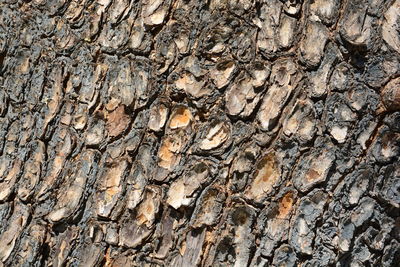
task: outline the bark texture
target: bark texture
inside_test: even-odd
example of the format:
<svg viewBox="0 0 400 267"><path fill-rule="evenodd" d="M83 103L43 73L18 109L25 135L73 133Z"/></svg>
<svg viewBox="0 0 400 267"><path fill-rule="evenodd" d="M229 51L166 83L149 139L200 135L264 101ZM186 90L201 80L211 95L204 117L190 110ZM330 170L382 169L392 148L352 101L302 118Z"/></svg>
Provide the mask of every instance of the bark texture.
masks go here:
<svg viewBox="0 0 400 267"><path fill-rule="evenodd" d="M207 0L1 0L0 5L0 266L386 266L398 266L400 259L400 162L400 0Z"/></svg>

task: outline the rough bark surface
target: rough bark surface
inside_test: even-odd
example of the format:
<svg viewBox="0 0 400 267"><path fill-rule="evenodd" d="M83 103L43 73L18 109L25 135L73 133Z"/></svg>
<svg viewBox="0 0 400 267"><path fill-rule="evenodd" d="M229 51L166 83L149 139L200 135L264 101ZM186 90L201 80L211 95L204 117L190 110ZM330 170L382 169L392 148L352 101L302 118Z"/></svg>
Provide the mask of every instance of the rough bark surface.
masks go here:
<svg viewBox="0 0 400 267"><path fill-rule="evenodd" d="M363 266L398 266L400 259L400 161L400 0L207 0L1 0L0 5L0 266Z"/></svg>

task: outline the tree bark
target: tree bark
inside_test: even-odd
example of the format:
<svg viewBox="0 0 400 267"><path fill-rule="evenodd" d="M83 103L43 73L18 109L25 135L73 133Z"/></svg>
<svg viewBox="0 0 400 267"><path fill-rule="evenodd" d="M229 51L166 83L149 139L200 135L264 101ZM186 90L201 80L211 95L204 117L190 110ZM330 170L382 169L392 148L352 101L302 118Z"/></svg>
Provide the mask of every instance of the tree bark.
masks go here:
<svg viewBox="0 0 400 267"><path fill-rule="evenodd" d="M83 0L3 0L0 4L0 266L370 266L397 266L400 259L399 213L400 195L400 0L268 0L263 1L243 0Z"/></svg>

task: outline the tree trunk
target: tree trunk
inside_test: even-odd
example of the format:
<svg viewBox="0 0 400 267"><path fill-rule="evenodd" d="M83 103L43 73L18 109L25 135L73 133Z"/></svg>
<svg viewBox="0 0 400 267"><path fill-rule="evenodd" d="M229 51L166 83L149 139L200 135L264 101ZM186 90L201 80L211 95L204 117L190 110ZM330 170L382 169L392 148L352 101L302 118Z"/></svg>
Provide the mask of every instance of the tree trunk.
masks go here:
<svg viewBox="0 0 400 267"><path fill-rule="evenodd" d="M400 162L400 0L263 0L101 0L2 0L0 7L0 266L386 266L397 266L400 259Z"/></svg>

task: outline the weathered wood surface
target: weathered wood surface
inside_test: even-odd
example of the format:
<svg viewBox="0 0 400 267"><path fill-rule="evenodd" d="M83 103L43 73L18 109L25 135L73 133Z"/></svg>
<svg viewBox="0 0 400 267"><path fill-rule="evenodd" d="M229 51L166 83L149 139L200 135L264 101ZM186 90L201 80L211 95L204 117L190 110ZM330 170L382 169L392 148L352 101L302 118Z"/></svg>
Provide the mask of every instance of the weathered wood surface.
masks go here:
<svg viewBox="0 0 400 267"><path fill-rule="evenodd" d="M1 0L0 5L0 266L356 266L397 266L400 259L400 162L400 0L264 0L119 0Z"/></svg>

